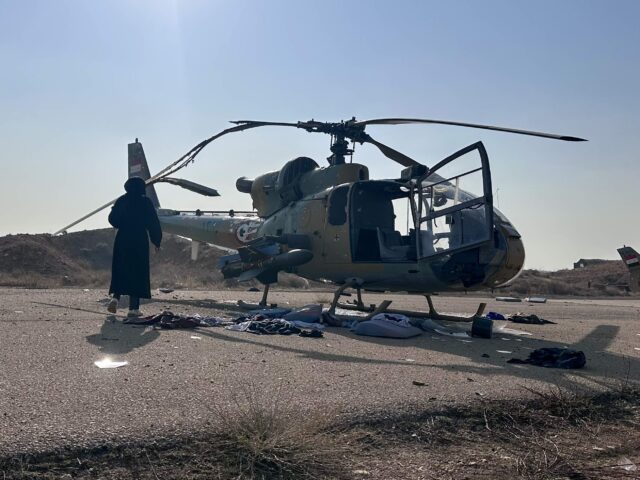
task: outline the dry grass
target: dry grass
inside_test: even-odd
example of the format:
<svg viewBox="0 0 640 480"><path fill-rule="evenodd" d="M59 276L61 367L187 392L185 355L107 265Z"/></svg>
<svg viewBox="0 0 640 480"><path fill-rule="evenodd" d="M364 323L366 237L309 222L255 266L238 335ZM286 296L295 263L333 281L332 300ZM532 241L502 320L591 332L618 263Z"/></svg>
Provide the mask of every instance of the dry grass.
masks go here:
<svg viewBox="0 0 640 480"><path fill-rule="evenodd" d="M252 387L240 389L241 395L237 396L231 404L214 408L220 423L215 442L217 451L221 453L228 471L233 472L234 478L259 479L306 479L339 478L344 476L343 459L347 452L346 445L340 441L341 436L330 425L330 417L323 413L308 414L297 411L292 407L288 400L283 398L281 390L274 392L265 392Z"/></svg>
<svg viewBox="0 0 640 480"><path fill-rule="evenodd" d="M89 449L69 449L57 452L0 459L0 479L93 478L117 479L132 478L166 479L170 478L299 479L347 478L388 479L448 478L535 479L638 479L638 470L625 469L626 458L640 465L640 390L626 385L598 394L555 388L529 392L530 400L480 400L471 404L398 412L389 410L337 425L334 416L299 413L281 391L265 391L256 387L240 388L232 403L211 407L217 421L209 432L180 439L151 441L135 445L112 445Z"/></svg>
<svg viewBox="0 0 640 480"><path fill-rule="evenodd" d="M214 405L210 408L215 417L211 431L187 438L156 441L150 444L107 445L89 449L66 450L35 455L23 455L10 458L0 458L0 480L10 480L69 478L141 478L158 479L162 478L221 479L275 479L288 480L301 479L310 480L347 478L345 466L351 451L345 438L331 422L331 416L321 411L317 414L301 413L291 406L290 399L284 398L280 390L266 391L253 386L239 387L233 401L225 405Z"/></svg>
<svg viewBox="0 0 640 480"><path fill-rule="evenodd" d="M617 388L596 395L556 387L541 391L528 391L534 397L527 401L479 401L470 406L454 406L397 416L389 416L385 411L376 419L364 418L351 425L351 429L359 432L359 442L367 447L368 457L364 463L376 467L371 470L383 470L387 468L376 459L382 450L389 450L390 445L402 446L386 453L390 456L397 455L397 461L407 473L427 464L432 478L548 479L573 479L636 478L637 471L628 471L619 466L621 458L627 457L638 463L638 450L640 446L640 390L631 387ZM408 473L401 478L415 478Z"/></svg>

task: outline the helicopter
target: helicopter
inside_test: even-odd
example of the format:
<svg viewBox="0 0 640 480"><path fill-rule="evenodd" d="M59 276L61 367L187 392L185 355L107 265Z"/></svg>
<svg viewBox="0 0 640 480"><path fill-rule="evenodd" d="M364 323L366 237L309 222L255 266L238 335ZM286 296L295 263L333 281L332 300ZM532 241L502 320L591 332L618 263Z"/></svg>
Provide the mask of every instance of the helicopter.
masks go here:
<svg viewBox="0 0 640 480"><path fill-rule="evenodd" d="M442 292L456 292L499 287L512 281L524 267L525 252L521 236L515 227L493 204L490 164L485 146L479 141L459 150L430 167L374 139L364 129L370 125L439 124L505 132L573 142L586 141L582 138L524 130L450 121L409 118L387 118L359 121L354 118L338 122L303 121L294 123L243 120L203 141L152 177L139 139L128 145L129 176L140 176L147 182L147 195L155 205L163 231L192 239L192 258L196 259L200 242L234 250L221 258L218 265L224 277L244 281L256 279L265 285L261 306L266 306L269 286L277 282L279 271L290 272L310 280L334 284L338 287L330 311L334 313L340 296L349 288L357 289L357 300L348 306L357 310L372 311L362 301L362 290L402 292L427 296L430 316L437 315L429 295ZM219 196L217 190L171 175L192 163L205 146L227 134L265 126L297 128L308 132L330 135L330 153L325 167L309 157L297 157L285 163L281 169L252 178L240 177L236 182L237 191L250 195L253 205L252 211L184 211L161 208L154 185L163 181L206 196ZM402 166L395 179L371 179L366 164L352 161L356 144L372 144L386 157ZM62 233L115 201L106 204L57 232ZM465 188L468 184L478 190L473 194ZM374 310L380 311L388 307L388 302Z"/></svg>

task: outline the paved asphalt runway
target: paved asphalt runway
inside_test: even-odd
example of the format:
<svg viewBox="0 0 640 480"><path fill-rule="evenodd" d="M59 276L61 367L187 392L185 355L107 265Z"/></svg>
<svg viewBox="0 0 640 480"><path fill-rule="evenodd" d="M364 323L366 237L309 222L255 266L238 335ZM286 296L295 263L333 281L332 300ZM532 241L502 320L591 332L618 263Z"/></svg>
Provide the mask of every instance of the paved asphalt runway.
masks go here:
<svg viewBox="0 0 640 480"><path fill-rule="evenodd" d="M532 333L528 336L498 334L492 339L464 339L428 334L406 341L355 336L346 329L332 328L320 340L290 336L261 336L215 328L167 331L127 325L107 318L104 291L71 289L47 290L0 289L0 454L42 450L57 446L94 444L104 441L134 440L152 435L164 436L200 430L215 421L220 410L216 405L225 405L249 391L264 391L300 410L320 408L339 413L408 409L420 405L528 395L522 387L543 388L546 384L597 389L626 380L640 381L640 300L562 300L536 305L489 301L487 309L509 314L520 311L556 321L557 325L508 325ZM168 308L177 313L194 313L236 316L237 310L220 308L220 302L241 299L258 301L260 293L221 291L184 291L158 295L142 309L149 314ZM584 350L588 363L584 370L566 371L505 363L511 357L525 358L532 349L547 346L567 346ZM270 299L293 307L331 299L331 293L305 292L273 292ZM435 297L436 305L443 312L473 313L481 298L463 297ZM366 295L365 303L391 298L395 307L424 308L422 298L397 295ZM130 363L118 369L98 369L93 363L107 356ZM426 383L417 387L412 381Z"/></svg>

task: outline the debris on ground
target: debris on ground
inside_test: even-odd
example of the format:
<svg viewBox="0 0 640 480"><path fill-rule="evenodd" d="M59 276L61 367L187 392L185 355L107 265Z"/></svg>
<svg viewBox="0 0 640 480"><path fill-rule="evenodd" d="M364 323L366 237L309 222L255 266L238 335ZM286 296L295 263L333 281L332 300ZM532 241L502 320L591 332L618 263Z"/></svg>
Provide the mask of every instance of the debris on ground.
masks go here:
<svg viewBox="0 0 640 480"><path fill-rule="evenodd" d="M493 335L493 320L485 317L475 316L472 322L471 335L475 337L490 339Z"/></svg>
<svg viewBox="0 0 640 480"><path fill-rule="evenodd" d="M525 360L514 358L510 359L507 363L518 364L529 364L548 368L577 369L582 368L586 363L586 358L583 352L570 349L560 348L552 347L554 348L542 348L535 350L529 354L529 357Z"/></svg>
<svg viewBox="0 0 640 480"><path fill-rule="evenodd" d="M414 326L418 327L424 331L429 332L437 333L441 335L462 338L471 338L468 332L460 330L454 327L445 326L431 319L425 318L413 319L412 318L411 322Z"/></svg>
<svg viewBox="0 0 640 480"><path fill-rule="evenodd" d="M527 297L523 300L526 302L531 303L545 304L547 301L548 300L544 297Z"/></svg>
<svg viewBox="0 0 640 480"><path fill-rule="evenodd" d="M500 325L496 328L497 333L501 333L520 336L528 336L533 335L529 332L528 332L521 330L509 328L507 327L507 323L504 323Z"/></svg>
<svg viewBox="0 0 640 480"><path fill-rule="evenodd" d="M622 469L626 471L637 471L638 469L637 465L632 462L629 458L625 457L622 457L618 460L617 467Z"/></svg>
<svg viewBox="0 0 640 480"><path fill-rule="evenodd" d="M556 322L548 321L550 320L543 319L534 314L526 315L519 312L515 314L507 316L507 320L515 323L530 324L540 324L538 325L547 324L556 324Z"/></svg>
<svg viewBox="0 0 640 480"><path fill-rule="evenodd" d="M171 293L175 290L172 288L166 288L162 287L164 288L158 288L158 290L160 293L164 293L166 294Z"/></svg>
<svg viewBox="0 0 640 480"><path fill-rule="evenodd" d="M514 302L514 303L523 301L522 300L522 299L515 297L511 297L504 296L500 297L496 297L495 299L496 301L505 302Z"/></svg>

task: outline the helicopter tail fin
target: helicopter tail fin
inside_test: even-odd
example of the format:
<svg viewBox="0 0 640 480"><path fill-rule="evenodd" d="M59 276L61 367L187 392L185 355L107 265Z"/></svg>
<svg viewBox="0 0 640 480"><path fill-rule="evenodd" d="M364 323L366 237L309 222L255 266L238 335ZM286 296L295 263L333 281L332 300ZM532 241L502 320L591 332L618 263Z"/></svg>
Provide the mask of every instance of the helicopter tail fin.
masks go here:
<svg viewBox="0 0 640 480"><path fill-rule="evenodd" d="M136 138L135 142L128 144L128 177L138 176L147 181L151 176L144 151L142 144ZM151 185L146 187L146 195L152 202L155 208L160 208L160 205L154 185Z"/></svg>
<svg viewBox="0 0 640 480"><path fill-rule="evenodd" d="M618 251L623 261L629 270L631 275L630 283L629 286L632 291L640 291L640 255L632 247L624 246L618 249Z"/></svg>

